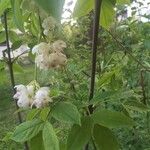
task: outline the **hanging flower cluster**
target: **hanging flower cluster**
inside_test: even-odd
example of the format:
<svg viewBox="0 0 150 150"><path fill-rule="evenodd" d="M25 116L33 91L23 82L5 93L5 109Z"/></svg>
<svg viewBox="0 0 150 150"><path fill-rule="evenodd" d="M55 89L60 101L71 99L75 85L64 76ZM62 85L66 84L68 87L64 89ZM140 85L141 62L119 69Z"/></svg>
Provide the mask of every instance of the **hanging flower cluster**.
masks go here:
<svg viewBox="0 0 150 150"><path fill-rule="evenodd" d="M61 40L59 40L55 41L55 42L51 44L45 43L43 42L33 47L32 52L33 54L37 53L36 54L35 62L38 68L45 70L47 70L51 68L56 68L65 66L67 61L67 58L65 54L63 54L64 48L66 48L66 44L65 42Z"/></svg>
<svg viewBox="0 0 150 150"><path fill-rule="evenodd" d="M54 18L50 16L51 17L49 17L45 19L44 20L42 24L42 26L44 29L43 33L46 35L47 35L52 31L53 31L56 25L56 22Z"/></svg>
<svg viewBox="0 0 150 150"><path fill-rule="evenodd" d="M46 106L50 103L48 102L53 102L49 95L50 91L48 87L40 87L40 88L36 90L35 86L33 85L27 85L27 86L20 84L22 85L17 85L14 87L16 90L16 94L12 97L17 100L17 105L21 108L27 108L31 107L32 109L32 107L41 108Z"/></svg>

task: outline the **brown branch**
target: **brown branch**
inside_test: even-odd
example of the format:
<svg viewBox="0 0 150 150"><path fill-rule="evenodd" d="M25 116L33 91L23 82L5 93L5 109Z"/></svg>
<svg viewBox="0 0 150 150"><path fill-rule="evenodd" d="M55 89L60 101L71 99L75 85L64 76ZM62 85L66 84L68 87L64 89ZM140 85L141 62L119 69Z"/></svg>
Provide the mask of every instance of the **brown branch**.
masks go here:
<svg viewBox="0 0 150 150"><path fill-rule="evenodd" d="M94 94L95 86L95 82L96 68L97 52L98 38L99 28L100 16L101 8L102 0L95 0L94 16L93 29L92 44L92 58L91 63L92 61L91 79L90 83L89 96L89 101L93 98ZM89 105L88 108L91 115L93 112L93 105ZM88 150L89 148L89 144L87 143L85 147L85 150ZM93 143L94 145L95 148L95 143ZM88 116L88 113L87 114Z"/></svg>
<svg viewBox="0 0 150 150"><path fill-rule="evenodd" d="M92 68L91 75L90 90L89 97L89 101L93 98L94 94L95 85L95 81L96 67L97 51L98 38L99 26L100 18L101 6L102 0L95 0L95 4L94 17L93 33L92 42ZM93 112L93 108L91 104L89 107L89 111L92 113Z"/></svg>
<svg viewBox="0 0 150 150"><path fill-rule="evenodd" d="M11 83L13 92L15 95L16 91L15 88L14 90L15 82L13 69L13 65L11 57L11 52L9 42L8 28L7 23L7 13L5 10L4 15L4 25L6 37L6 43L7 47L8 61L7 62L10 74ZM22 123L22 118L20 112L16 113L18 114L18 118L20 123ZM25 149L28 150L29 149L27 143L25 143ZM18 110L18 106L16 100L15 103L16 101L15 105L16 103L16 107Z"/></svg>

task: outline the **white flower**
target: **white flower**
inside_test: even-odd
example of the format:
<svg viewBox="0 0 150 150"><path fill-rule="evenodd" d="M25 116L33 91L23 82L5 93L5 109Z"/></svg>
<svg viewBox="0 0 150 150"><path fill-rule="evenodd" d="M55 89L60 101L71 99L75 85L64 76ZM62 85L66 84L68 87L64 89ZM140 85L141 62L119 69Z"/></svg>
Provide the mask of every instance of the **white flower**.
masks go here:
<svg viewBox="0 0 150 150"><path fill-rule="evenodd" d="M39 44L34 46L32 50L32 53L35 54L35 53L38 54L43 54L48 55L50 50L49 44L45 43L46 42L42 42Z"/></svg>
<svg viewBox="0 0 150 150"><path fill-rule="evenodd" d="M26 108L30 107L30 105L32 101L31 97L30 99L29 97L26 93L22 93L19 98L17 102L17 105L21 108Z"/></svg>
<svg viewBox="0 0 150 150"><path fill-rule="evenodd" d="M49 88L47 87L42 87L36 92L35 97L35 99L32 104L31 107L35 106L36 108L40 108L48 105L49 102L52 102L52 100L49 96Z"/></svg>
<svg viewBox="0 0 150 150"><path fill-rule="evenodd" d="M56 20L52 17L51 16L45 19L44 20L42 24L42 27L46 30L54 30L54 29L56 25Z"/></svg>
<svg viewBox="0 0 150 150"><path fill-rule="evenodd" d="M49 32L50 31L46 29L43 31L44 35L48 36Z"/></svg>
<svg viewBox="0 0 150 150"><path fill-rule="evenodd" d="M67 59L67 58L64 54L60 53L51 53L49 56L49 67L51 68L62 67L66 65Z"/></svg>
<svg viewBox="0 0 150 150"><path fill-rule="evenodd" d="M55 41L52 45L52 48L53 52L63 52L64 48L68 47L67 46L65 42L61 40L59 40Z"/></svg>
<svg viewBox="0 0 150 150"><path fill-rule="evenodd" d="M31 85L26 87L25 85L18 85L13 88L16 88L16 94L12 97L15 99L17 99L17 105L22 108L26 108L30 106L33 101L34 91L34 87Z"/></svg>
<svg viewBox="0 0 150 150"><path fill-rule="evenodd" d="M42 69L44 70L48 70L50 68L61 67L65 65L67 61L67 60L66 56L62 53L60 52L63 52L64 48L66 48L66 44L65 42L61 40L58 40L56 41L51 45L43 42L33 47L32 52L33 54L36 53L35 62L38 68L42 70Z"/></svg>
<svg viewBox="0 0 150 150"><path fill-rule="evenodd" d="M16 90L16 92L14 96L12 97L15 99L19 99L20 95L24 92L26 91L26 86L25 86L21 84L22 85L17 85L14 87Z"/></svg>
<svg viewBox="0 0 150 150"><path fill-rule="evenodd" d="M40 55L37 55L35 59L35 62L37 66L39 69L48 70L49 66L49 59L48 55L42 55L44 54Z"/></svg>

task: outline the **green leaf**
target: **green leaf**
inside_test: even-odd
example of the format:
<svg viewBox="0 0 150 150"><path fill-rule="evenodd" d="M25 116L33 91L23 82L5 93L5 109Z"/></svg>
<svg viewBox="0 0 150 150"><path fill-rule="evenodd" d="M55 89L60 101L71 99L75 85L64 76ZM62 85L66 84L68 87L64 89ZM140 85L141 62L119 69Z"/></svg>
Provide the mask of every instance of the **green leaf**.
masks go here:
<svg viewBox="0 0 150 150"><path fill-rule="evenodd" d="M27 114L26 120L29 120L27 121L32 120L39 114L40 110L41 109L31 109Z"/></svg>
<svg viewBox="0 0 150 150"><path fill-rule="evenodd" d="M103 27L107 29L109 28L112 23L114 19L115 13L114 6L115 8L115 0L103 0L102 3L101 13L100 18L100 23L102 26Z"/></svg>
<svg viewBox="0 0 150 150"><path fill-rule="evenodd" d="M29 140L38 134L43 128L43 121L36 119L35 120L29 121L27 121L23 123L16 127L16 128L11 138L13 140L17 142L24 142Z"/></svg>
<svg viewBox="0 0 150 150"><path fill-rule="evenodd" d="M112 101L117 101L121 99L125 99L127 100L129 98L133 97L137 97L138 95L132 90L120 89L122 90L114 90L106 91L102 92L104 91L99 92L98 90L98 94L91 100L92 104L95 104L99 102Z"/></svg>
<svg viewBox="0 0 150 150"><path fill-rule="evenodd" d="M24 32L24 25L22 24L24 24L21 10L20 6L21 4L21 0L11 0L11 3L13 12L15 25L17 26L20 31Z"/></svg>
<svg viewBox="0 0 150 150"><path fill-rule="evenodd" d="M116 3L119 4L130 4L130 0L116 0Z"/></svg>
<svg viewBox="0 0 150 150"><path fill-rule="evenodd" d="M37 4L49 14L51 15L60 21L62 12L63 11L63 7L65 0L34 0Z"/></svg>
<svg viewBox="0 0 150 150"><path fill-rule="evenodd" d="M15 50L19 48L23 43L23 41L21 40L17 40L19 41L15 41L12 45L12 50Z"/></svg>
<svg viewBox="0 0 150 150"><path fill-rule="evenodd" d="M55 132L52 126L49 122L46 122L44 126L43 133L43 138L45 150L59 150L59 142Z"/></svg>
<svg viewBox="0 0 150 150"><path fill-rule="evenodd" d="M1 0L0 3L0 16L2 16L2 15L7 8L11 8L10 1L11 0Z"/></svg>
<svg viewBox="0 0 150 150"><path fill-rule="evenodd" d="M81 122L80 117L80 113L78 111L77 107L74 105L70 103L66 102L60 102L56 104L52 110L52 112L51 112L53 117L58 120L61 121L68 123L73 123L80 124Z"/></svg>
<svg viewBox="0 0 150 150"><path fill-rule="evenodd" d="M137 101L133 100L128 100L130 101L126 101L123 105L124 107L129 109L142 112L149 111L150 111L150 108L149 108L145 105L144 104L139 102L136 100Z"/></svg>
<svg viewBox="0 0 150 150"><path fill-rule="evenodd" d="M14 42L18 41L18 34L16 32L11 30L9 31L9 37L11 42L14 44ZM21 40L19 40L20 42ZM20 39L20 38L19 39Z"/></svg>
<svg viewBox="0 0 150 150"><path fill-rule="evenodd" d="M44 121L46 121L48 115L50 111L50 108L46 107L42 109L40 115L40 119Z"/></svg>
<svg viewBox="0 0 150 150"><path fill-rule="evenodd" d="M0 34L0 43L5 42L6 38L5 31L1 31Z"/></svg>
<svg viewBox="0 0 150 150"><path fill-rule="evenodd" d="M18 64L14 63L13 66L13 68L14 72L21 73L25 72L24 71L22 67Z"/></svg>
<svg viewBox="0 0 150 150"><path fill-rule="evenodd" d="M73 15L73 17L81 17L89 13L94 7L94 1L92 0L87 0L89 1L85 0L77 0L74 10Z"/></svg>
<svg viewBox="0 0 150 150"><path fill-rule="evenodd" d="M31 139L29 143L30 147L30 150L45 150L44 147L42 135L42 131L40 131L36 136Z"/></svg>
<svg viewBox="0 0 150 150"><path fill-rule="evenodd" d="M134 125L133 120L122 113L114 111L106 110L108 109L102 109L104 110L99 110L93 113L92 117L95 123L96 123L103 126L110 128L128 127L132 127Z"/></svg>
<svg viewBox="0 0 150 150"><path fill-rule="evenodd" d="M100 23L102 26L103 27L107 29L109 28L112 23L114 19L115 14L115 10L114 9L116 1L114 0L104 0L102 1L101 12L100 19ZM85 15L89 13L94 7L94 0L78 0L75 7L73 14L74 17L80 17Z"/></svg>
<svg viewBox="0 0 150 150"><path fill-rule="evenodd" d="M81 150L90 139L92 134L93 126L93 120L88 116L83 118L82 117L82 121L81 126L77 125L73 125L69 134L67 142L67 150Z"/></svg>
<svg viewBox="0 0 150 150"><path fill-rule="evenodd" d="M99 125L95 125L94 127L93 134L94 140L96 144L97 150L119 150L119 148L120 150L119 145L116 139L111 130L105 127Z"/></svg>

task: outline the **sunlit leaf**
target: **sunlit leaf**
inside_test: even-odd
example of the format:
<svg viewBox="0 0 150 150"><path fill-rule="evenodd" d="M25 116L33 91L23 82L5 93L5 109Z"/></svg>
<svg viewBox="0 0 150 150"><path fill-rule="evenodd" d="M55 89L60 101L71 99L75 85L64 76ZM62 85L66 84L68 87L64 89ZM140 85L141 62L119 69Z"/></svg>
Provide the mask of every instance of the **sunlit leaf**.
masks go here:
<svg viewBox="0 0 150 150"><path fill-rule="evenodd" d="M73 16L76 17L80 17L85 15L89 13L94 7L94 1L92 0L87 0L89 1L85 0L77 0L77 2L74 9Z"/></svg>
<svg viewBox="0 0 150 150"><path fill-rule="evenodd" d="M0 3L0 17L6 9L11 7L10 2L10 0L1 0Z"/></svg>
<svg viewBox="0 0 150 150"><path fill-rule="evenodd" d="M33 0L43 9L50 15L51 15L57 19L60 20L63 8L63 7L65 0Z"/></svg>

